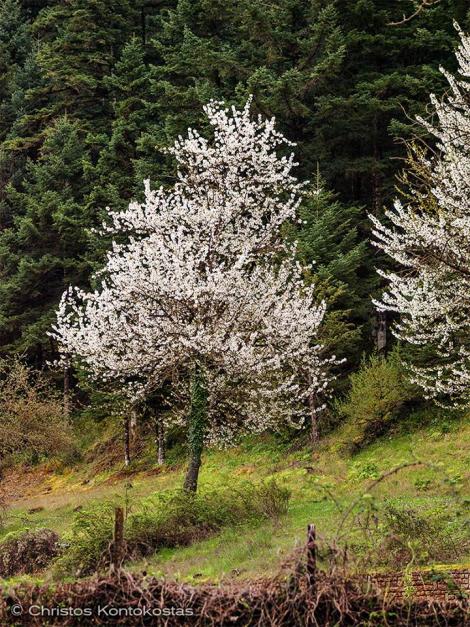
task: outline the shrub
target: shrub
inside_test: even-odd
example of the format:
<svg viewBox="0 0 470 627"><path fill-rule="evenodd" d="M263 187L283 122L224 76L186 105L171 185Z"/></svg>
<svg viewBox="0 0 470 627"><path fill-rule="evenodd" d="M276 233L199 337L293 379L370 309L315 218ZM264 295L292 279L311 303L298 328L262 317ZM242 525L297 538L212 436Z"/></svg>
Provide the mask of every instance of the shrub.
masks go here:
<svg viewBox="0 0 470 627"><path fill-rule="evenodd" d="M336 404L336 410L346 422L343 431L344 445L349 452L355 452L370 442L379 435L383 434L398 417L405 404L418 397L416 390L407 380L397 351L393 351L387 358L377 355L373 355L367 359L363 359L360 369L351 375L351 388L345 401Z"/></svg>
<svg viewBox="0 0 470 627"><path fill-rule="evenodd" d="M427 565L430 561L439 562L457 561L459 557L470 548L470 541L467 536L468 531L447 508L429 510L421 509L416 507L387 504L384 508L383 515L383 533L385 538L382 542L380 552L381 560L385 554L390 564L396 567L402 567L412 562L416 564Z"/></svg>
<svg viewBox="0 0 470 627"><path fill-rule="evenodd" d="M290 494L288 490L279 486L274 480L257 486L245 484L242 488L202 494L189 494L183 491L158 494L144 501L141 507L141 511L130 517L127 535L130 545L138 548L138 553L143 554L153 552L159 548L186 545L208 536L225 526L235 525L242 521L269 519L276 519L286 513Z"/></svg>
<svg viewBox="0 0 470 627"><path fill-rule="evenodd" d="M125 528L125 536L128 558L137 559L161 549L187 545L207 537L225 527L251 521L255 523L264 519L276 520L287 512L290 492L273 481L256 486L247 484L235 489L195 494L182 491L169 491L155 494L142 501L138 509L127 517ZM71 546L58 563L58 572L82 575L90 573L109 564L113 527L114 506L110 503L77 512L69 540Z"/></svg>
<svg viewBox="0 0 470 627"><path fill-rule="evenodd" d="M48 529L40 529L33 531L27 531L3 541L0 545L0 577L4 578L22 574L30 574L47 566L59 553L59 537L56 532Z"/></svg>
<svg viewBox="0 0 470 627"><path fill-rule="evenodd" d="M33 461L38 459L43 455L56 455L70 452L73 448L71 427L63 414L63 409L60 397L42 372L37 372L15 359L13 362L0 361L0 457L4 460L16 454L26 455Z"/></svg>
<svg viewBox="0 0 470 627"><path fill-rule="evenodd" d="M77 576L88 574L109 562L109 551L113 534L113 526L114 508L110 502L93 506L76 512L70 533L66 539L68 547L56 565L56 573L61 574L70 573Z"/></svg>

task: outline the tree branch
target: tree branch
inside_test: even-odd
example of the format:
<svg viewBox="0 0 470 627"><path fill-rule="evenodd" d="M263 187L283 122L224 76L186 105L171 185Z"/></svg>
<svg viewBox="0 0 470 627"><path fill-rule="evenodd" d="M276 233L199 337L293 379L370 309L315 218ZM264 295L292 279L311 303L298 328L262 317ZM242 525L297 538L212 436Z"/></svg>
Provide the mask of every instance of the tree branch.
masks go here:
<svg viewBox="0 0 470 627"><path fill-rule="evenodd" d="M429 8L438 4L442 1L440 0L422 0L421 4L418 7L414 13L408 16L403 15L402 20L387 23L388 26L397 26L402 25L412 20L420 14L424 9Z"/></svg>

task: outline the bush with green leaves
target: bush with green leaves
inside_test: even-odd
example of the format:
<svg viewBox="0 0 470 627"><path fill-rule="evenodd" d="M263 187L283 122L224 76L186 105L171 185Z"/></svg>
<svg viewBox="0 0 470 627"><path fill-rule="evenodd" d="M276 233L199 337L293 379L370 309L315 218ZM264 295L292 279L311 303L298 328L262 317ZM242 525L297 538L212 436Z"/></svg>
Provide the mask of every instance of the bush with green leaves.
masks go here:
<svg viewBox="0 0 470 627"><path fill-rule="evenodd" d="M460 511L448 503L430 508L400 504L386 503L383 509L381 531L383 538L379 549L380 561L384 561L395 567L403 567L409 564L426 565L432 562L456 562L464 554L470 551L470 542L468 532L468 519L458 515Z"/></svg>
<svg viewBox="0 0 470 627"><path fill-rule="evenodd" d="M345 448L350 452L354 453L387 431L391 424L395 422L408 404L418 399L417 389L409 383L401 363L398 351L396 350L386 357L376 354L363 359L360 369L351 375L350 380L351 385L348 395L344 401L336 403L336 410L345 422L343 429L342 437Z"/></svg>
<svg viewBox="0 0 470 627"><path fill-rule="evenodd" d="M71 530L65 539L66 550L54 567L58 575L72 574L78 576L91 573L101 565L109 562L111 545L113 534L114 506L108 502L99 504L76 512Z"/></svg>
<svg viewBox="0 0 470 627"><path fill-rule="evenodd" d="M182 490L157 493L143 500L135 511L127 515L125 525L126 556L131 560L154 553L160 549L187 545L207 537L225 527L250 522L255 524L263 520L277 520L288 511L290 491L271 480L255 486L247 483L234 488L211 492L191 493ZM70 546L55 566L58 574L87 575L109 564L113 529L114 503L104 503L77 512L67 542Z"/></svg>

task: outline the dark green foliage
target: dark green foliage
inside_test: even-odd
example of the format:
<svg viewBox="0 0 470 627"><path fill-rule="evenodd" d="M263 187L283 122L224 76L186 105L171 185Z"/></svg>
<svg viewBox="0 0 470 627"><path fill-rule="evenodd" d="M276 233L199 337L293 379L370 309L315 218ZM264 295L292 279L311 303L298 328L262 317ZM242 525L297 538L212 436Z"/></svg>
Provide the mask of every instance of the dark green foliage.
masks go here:
<svg viewBox="0 0 470 627"><path fill-rule="evenodd" d="M313 178L318 169L325 178L324 191L306 196L301 216L305 223L285 234L299 239L299 255L306 264L316 261L311 274L329 307L322 338L328 349L349 361L346 368L354 368L362 351L370 349L373 312L370 297L376 290L375 262L368 242L367 210L381 211L394 194L395 176L406 150L395 138L414 133L413 116L424 111L431 91L441 94L443 86L439 65L453 69L453 50L457 37L452 22L456 18L464 29L470 25L467 0L442 0L399 26L389 24L414 11L414 0L313 0L307 3L300 0L174 0L160 4L106 0L32 3L0 0L0 352L22 351L41 365L55 353L47 334L62 290L70 283L86 285L92 270L100 267L108 240L94 236L89 229L100 223L106 205L119 209L142 194L142 178L150 178L153 186L174 182L174 164L160 151L190 126L200 125L203 105L212 97L241 106L252 93L254 112L276 117L280 128L296 145L300 178ZM141 8L147 15L144 29Z"/></svg>
<svg viewBox="0 0 470 627"><path fill-rule="evenodd" d="M319 298L324 298L328 305L323 331L322 340L331 352L341 359L347 358L346 368L354 367L358 362L359 356L366 347L369 339L370 329L369 322L372 310L370 295L376 281L374 276L370 277L371 253L370 249L360 236L358 226L361 222L362 208L341 203L335 195L325 189L323 181L318 177L316 183L306 193L300 209L301 224L287 228L288 236L298 242L298 255L303 264L310 269L310 273L317 286Z"/></svg>
<svg viewBox="0 0 470 627"><path fill-rule="evenodd" d="M61 293L71 283L83 285L87 282L93 261L100 253L91 246L89 229L100 222L99 213L89 199L104 182L94 180L92 166L101 147L96 137L111 128L113 108L108 79L124 45L140 23L139 5L134 3L103 0L80 2L60 2L41 10L31 26L15 2L4 2L4 12L11 5L12 16L17 22L15 34L8 46L9 55L18 59L7 78L10 96L0 103L11 108L10 122L0 146L0 217L3 229L0 238L0 342L4 351L19 350L42 365L49 356L54 356L54 347L47 336ZM22 46L20 55L15 53L19 37L26 38L31 30L35 43Z"/></svg>
<svg viewBox="0 0 470 627"><path fill-rule="evenodd" d="M15 206L16 212L12 226L4 230L0 237L0 261L4 278L0 285L0 339L5 349L27 352L41 363L52 348L47 334L54 319L54 312L63 291L70 284L82 284L87 273L88 263L86 258L87 242L87 229L94 221L83 211L83 197L86 191L83 179L84 163L87 157L82 133L78 124L67 118L61 118L49 130L37 160L27 164L23 191L17 191L10 185L7 190L7 198L10 204Z"/></svg>
<svg viewBox="0 0 470 627"><path fill-rule="evenodd" d="M314 132L314 113L316 99L338 75L344 54L344 45L333 1L316 0L306 3L301 0L278 0L268 3L258 0L231 0L224 2L217 0L179 0L174 9L162 12L161 21L153 43L155 50L157 66L153 89L158 107L158 130L154 142L159 146L165 146L188 127L198 124L202 117L201 107L211 98L221 99L238 104L244 104L249 94L254 96L254 110L268 116L276 115L282 129L291 140L300 142L298 151L304 174L312 171L314 162L310 157Z"/></svg>
<svg viewBox="0 0 470 627"><path fill-rule="evenodd" d="M105 77L104 82L113 105L111 134L94 137L97 143L101 141L103 145L94 170L89 172L95 181L90 200L98 209L102 209L107 205L117 209L142 193L144 175L138 171L142 157L140 146L145 135L149 133L153 123L155 105L150 100L150 91L152 70L145 62L143 46L139 39L133 37L125 46L110 76ZM156 150L151 151L157 157Z"/></svg>
<svg viewBox="0 0 470 627"><path fill-rule="evenodd" d="M417 132L414 118L417 113L424 113L431 92L441 93L444 85L438 66L443 65L452 70L455 63L453 51L457 39L452 20L457 20L465 27L468 8L467 0L444 0L423 11L414 19L395 27L391 23L413 14L417 4L411 0L339 0L336 4L347 51L342 67L341 80L337 81L333 90L319 98L316 120L316 147L324 175L345 200L362 203L379 213L385 203L390 203L394 194L395 175L403 165L398 158L404 155L403 145L397 139Z"/></svg>
<svg viewBox="0 0 470 627"><path fill-rule="evenodd" d="M124 1L98 0L94 2L77 1L72 3L63 2L46 5L30 25L26 13L22 12L18 20L31 35L34 44L26 47L23 54L23 63L18 66L10 91L13 95L13 116L6 143L0 147L0 155L4 152L2 161L12 157L20 161L28 157L35 158L49 126L54 124L57 117L66 114L72 118L81 120L84 128L93 131L109 129L109 119L111 115L111 102L105 81L120 53L122 47L138 23L138 7ZM9 176L19 180L18 173L12 172Z"/></svg>
<svg viewBox="0 0 470 627"><path fill-rule="evenodd" d="M5 138L15 117L15 103L12 101L19 75L31 48L29 28L26 22L22 17L20 4L15 0L1 0L0 5L0 142Z"/></svg>
<svg viewBox="0 0 470 627"><path fill-rule="evenodd" d="M14 208L9 205L6 196L7 182L20 182L24 169L25 160L22 149L18 150L11 145L11 140L16 134L18 121L26 112L25 96L28 89L38 81L37 69L34 65L30 27L22 15L20 4L15 0L3 0L0 4L0 228L5 228L11 224Z"/></svg>
<svg viewBox="0 0 470 627"><path fill-rule="evenodd" d="M91 2L84 0L77 0L73 3L65 2L56 3L42 11L34 22L33 33L42 40L36 58L46 82L43 88L36 88L33 98L41 98L46 91L47 98L47 110L42 109L36 112L44 122L49 123L57 115L67 114L88 122L92 129L107 128L111 109L108 89L104 80L110 73L123 45L136 28L139 17L139 3L133 3L126 0L95 0Z"/></svg>

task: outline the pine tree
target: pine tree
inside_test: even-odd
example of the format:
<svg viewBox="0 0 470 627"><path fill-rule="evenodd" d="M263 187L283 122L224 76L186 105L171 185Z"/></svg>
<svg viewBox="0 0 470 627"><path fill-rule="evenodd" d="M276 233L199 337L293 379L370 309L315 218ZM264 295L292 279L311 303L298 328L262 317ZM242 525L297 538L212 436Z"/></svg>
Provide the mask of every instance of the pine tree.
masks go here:
<svg viewBox="0 0 470 627"><path fill-rule="evenodd" d="M16 75L23 65L31 47L30 31L29 26L22 14L21 7L17 0L1 0L0 5L0 143L6 137L15 117L15 108L12 99L16 81Z"/></svg>
<svg viewBox="0 0 470 627"><path fill-rule="evenodd" d="M50 351L45 334L65 281L85 282L90 265L88 257L89 243L86 228L100 222L95 207L83 208L93 185L91 164L97 157L96 137L105 136L112 123L112 105L106 80L118 58L122 47L139 23L139 6L126 1L98 0L94 2L79 1L71 3L61 2L40 10L31 27L36 44L29 51L23 50L24 62L15 75L11 100L15 107L12 123L0 147L0 167L3 195L0 199L3 231L0 244L2 267L0 289L2 296L0 327L0 343L8 350L22 350L39 359L44 350Z"/></svg>
<svg viewBox="0 0 470 627"><path fill-rule="evenodd" d="M158 147L166 146L174 137L182 133L188 125L193 126L201 122L201 106L211 98L220 99L240 105L253 93L253 109L267 116L275 115L282 130L293 141L298 142L298 157L306 174L314 169L315 162L310 159L314 129L314 111L317 97L338 74L344 52L343 42L333 1L315 0L307 3L302 0L278 0L268 3L261 0L179 0L174 8L162 13L158 31L153 42L156 57L157 71L153 87L158 113L158 129L151 141Z"/></svg>
<svg viewBox="0 0 470 627"><path fill-rule="evenodd" d="M48 105L46 110L39 110L37 114L43 122L47 123L58 115L66 114L74 118L82 120L92 130L107 129L111 106L108 96L108 91L104 79L110 74L124 44L137 27L139 20L139 3L132 3L128 0L95 0L91 2L84 0L77 0L73 3L61 2L41 11L33 25L33 33L42 40L37 55L37 61L46 81L45 86L36 90L32 97L40 97L47 95Z"/></svg>
<svg viewBox="0 0 470 627"><path fill-rule="evenodd" d="M363 208L356 206L350 206L340 202L334 194L326 189L325 184L318 175L317 180L306 193L299 212L302 224L290 229L290 236L296 240L299 258L304 265L310 268L310 272L316 283L319 297L324 298L328 304L322 338L325 344L339 357L347 360L345 367L349 369L357 364L361 354L367 345L370 337L370 305L369 296L377 280L374 276L369 280L370 249L360 237L358 226L362 220Z"/></svg>
<svg viewBox="0 0 470 627"><path fill-rule="evenodd" d="M15 0L3 0L0 4L0 230L11 225L12 209L8 204L5 193L7 185L10 181L19 182L22 176L25 162L22 149L19 153L14 149L7 148L10 140L15 136L17 120L24 114L24 92L34 84L34 79L28 71L32 54L32 46L30 28L21 10L20 4Z"/></svg>
<svg viewBox="0 0 470 627"><path fill-rule="evenodd" d="M88 271L86 229L93 220L82 209L85 192L83 176L84 162L87 158L84 143L84 134L77 123L62 117L49 129L37 160L27 164L23 191L16 191L11 184L7 190L7 199L17 210L12 226L4 230L0 237L0 259L2 280L0 284L0 342L5 349L23 352L42 363L44 358L51 354L52 347L46 333L50 326L56 306L65 285L73 281L83 285Z"/></svg>
<svg viewBox="0 0 470 627"><path fill-rule="evenodd" d="M144 177L142 172L136 173L141 155L139 148L143 135L147 134L153 123L154 107L150 100L150 85L152 70L145 62L144 46L135 36L126 45L110 76L104 78L104 82L109 92L109 96L113 104L113 112L110 136L103 136L104 146L100 153L96 166L89 173L95 181L90 202L102 209L109 205L116 209L127 206L130 199L140 193ZM154 158L158 158L157 152L153 150Z"/></svg>
<svg viewBox="0 0 470 627"><path fill-rule="evenodd" d="M80 120L84 128L92 132L104 132L109 128L111 116L111 103L104 79L110 72L120 53L121 48L138 23L138 6L132 6L125 0L118 3L107 0L92 2L79 1L71 3L62 2L43 8L32 23L30 29L34 43L31 47L17 76L13 97L15 109L13 125L6 140L0 148L1 169L10 162L21 165L19 169L15 167L10 176L15 186L21 185L22 167L27 158L35 160L49 127L61 114Z"/></svg>
<svg viewBox="0 0 470 627"><path fill-rule="evenodd" d="M412 15L414 3L410 1L388 2L381 0L339 0L336 4L347 48L340 80L334 84L334 90L320 96L315 120L317 157L322 165L322 171L330 185L341 194L342 200L365 205L376 213L381 213L383 206L392 200L394 193L394 178L401 166L399 158L405 156L404 144L397 141L397 137L404 138L412 136L417 130L413 121L415 116L424 112L429 92L442 93L445 86L438 68L443 64L447 67L454 62L452 52L456 37L452 21L457 19L463 27L469 6L466 0L445 0L423 11L411 21L395 26L390 24L404 15Z"/></svg>

